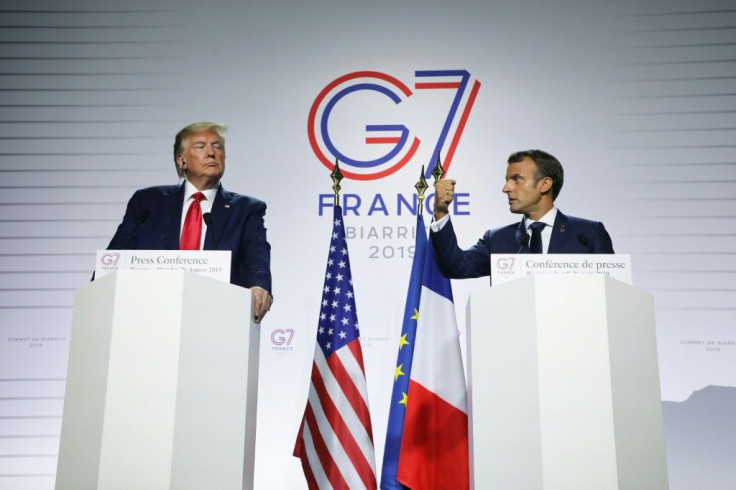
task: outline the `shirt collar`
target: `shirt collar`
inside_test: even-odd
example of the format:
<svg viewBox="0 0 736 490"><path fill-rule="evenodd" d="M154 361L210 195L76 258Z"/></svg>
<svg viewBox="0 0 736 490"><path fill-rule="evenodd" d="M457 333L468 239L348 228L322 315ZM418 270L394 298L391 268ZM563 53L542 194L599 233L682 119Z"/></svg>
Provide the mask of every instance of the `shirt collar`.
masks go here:
<svg viewBox="0 0 736 490"><path fill-rule="evenodd" d="M556 207L551 208L546 214L536 221L530 219L524 218L524 225L527 231L529 231L531 224L532 224L538 221L544 223L550 229L554 228L554 224L558 211Z"/></svg>
<svg viewBox="0 0 736 490"><path fill-rule="evenodd" d="M218 187L200 191L192 184L187 180L185 180L184 198L184 202L188 202L195 193L201 192L209 202L213 202L217 192Z"/></svg>

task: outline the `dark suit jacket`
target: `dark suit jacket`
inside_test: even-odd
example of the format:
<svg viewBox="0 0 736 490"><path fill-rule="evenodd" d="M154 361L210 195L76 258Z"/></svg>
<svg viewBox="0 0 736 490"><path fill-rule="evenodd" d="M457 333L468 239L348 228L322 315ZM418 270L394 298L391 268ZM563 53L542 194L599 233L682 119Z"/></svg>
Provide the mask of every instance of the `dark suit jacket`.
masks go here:
<svg viewBox="0 0 736 490"><path fill-rule="evenodd" d="M529 253L528 240L524 240L525 232L522 222L487 231L477 244L465 251L459 248L451 220L438 232L430 233L436 260L440 270L445 277L457 279L480 277L490 275L490 254L506 254ZM582 254L595 253L610 254L614 253L611 240L602 223L565 215L558 210L549 244L548 253L571 253Z"/></svg>
<svg viewBox="0 0 736 490"><path fill-rule="evenodd" d="M229 192L219 186L211 211L212 223L206 228L204 250L231 250L231 283L245 287L259 286L271 293L270 246L267 241L264 219L267 204L254 198ZM173 185L152 187L136 191L128 203L124 217L107 249L130 249L177 250L179 246L184 189L184 184L177 186Z"/></svg>

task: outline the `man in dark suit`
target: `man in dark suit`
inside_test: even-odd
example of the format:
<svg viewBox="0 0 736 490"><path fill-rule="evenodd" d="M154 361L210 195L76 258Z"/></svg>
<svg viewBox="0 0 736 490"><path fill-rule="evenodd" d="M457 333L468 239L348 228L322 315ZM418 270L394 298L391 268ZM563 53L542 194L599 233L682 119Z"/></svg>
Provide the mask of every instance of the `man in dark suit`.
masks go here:
<svg viewBox="0 0 736 490"><path fill-rule="evenodd" d="M169 250L184 249L231 250L231 283L251 289L255 319L259 323L272 304L270 262L270 246L267 240L264 219L267 204L255 198L226 191L220 184L225 168L225 126L215 123L201 122L188 125L176 135L174 146L174 159L178 175L184 180L182 184L151 187L136 191L128 203L124 217L107 249L158 249Z"/></svg>
<svg viewBox="0 0 736 490"><path fill-rule="evenodd" d="M489 254L530 253L614 253L611 240L602 223L565 215L553 205L562 187L564 174L560 162L553 156L541 150L529 150L514 153L509 157L505 184L502 189L508 198L510 212L524 215L520 223L487 231L477 244L466 250L460 249L450 220L449 205L453 199L456 181L449 179L438 182L435 187L434 222L430 225L432 243L439 268L446 277L459 279L486 276L490 274Z"/></svg>

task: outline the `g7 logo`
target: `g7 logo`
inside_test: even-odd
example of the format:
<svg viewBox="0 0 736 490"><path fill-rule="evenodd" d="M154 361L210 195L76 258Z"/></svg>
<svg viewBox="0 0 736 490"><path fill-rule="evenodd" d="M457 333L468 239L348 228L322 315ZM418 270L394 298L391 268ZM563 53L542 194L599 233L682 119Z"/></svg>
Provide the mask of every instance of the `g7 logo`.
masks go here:
<svg viewBox="0 0 736 490"><path fill-rule="evenodd" d="M390 145L389 150L371 159L360 159L354 154L347 154L351 149L339 148L333 134L345 128L334 119L339 119L339 104L349 97L356 99L361 96L365 115L375 112L375 107L388 101L398 106L414 94L409 87L396 78L384 73L373 71L360 71L341 76L330 83L318 94L309 112L308 121L308 135L311 147L320 162L332 171L334 167L334 157L339 159L343 176L357 180L374 180L393 174L409 162L419 149L421 142L404 124L365 124L365 145ZM448 170L480 87L480 82L476 80L469 89L470 75L466 70L440 70L436 71L416 71L415 90L455 90L455 94L426 167L426 176L429 176L437 158L449 140L449 146L446 150L443 167ZM356 115L350 114L352 120Z"/></svg>
<svg viewBox="0 0 736 490"><path fill-rule="evenodd" d="M292 340L294 335L294 329L274 329L271 334L271 342L275 345L279 346L286 345L291 345Z"/></svg>
<svg viewBox="0 0 736 490"><path fill-rule="evenodd" d="M508 258L498 258L496 264L499 270L509 270L513 269L515 261L516 260L512 257Z"/></svg>
<svg viewBox="0 0 736 490"><path fill-rule="evenodd" d="M120 253L105 253L101 255L101 261L104 266L116 266L118 262L120 257Z"/></svg>

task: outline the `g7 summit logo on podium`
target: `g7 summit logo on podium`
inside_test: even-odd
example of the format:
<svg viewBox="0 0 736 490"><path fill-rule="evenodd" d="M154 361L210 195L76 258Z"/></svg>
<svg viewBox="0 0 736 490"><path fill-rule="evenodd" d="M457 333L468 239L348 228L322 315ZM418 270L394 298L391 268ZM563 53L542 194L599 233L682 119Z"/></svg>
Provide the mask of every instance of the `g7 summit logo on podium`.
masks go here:
<svg viewBox="0 0 736 490"><path fill-rule="evenodd" d="M508 271L514 268L515 261L515 257L502 257L497 259L496 260L496 265L499 271Z"/></svg>
<svg viewBox="0 0 736 490"><path fill-rule="evenodd" d="M465 70L415 71L414 93L409 86L393 76L375 71L362 71L346 74L330 82L318 95L313 103L308 116L308 135L311 147L321 163L332 171L335 157L339 159L343 176L354 180L375 180L391 175L409 162L416 155L425 154L427 178L431 173L437 155L444 155L443 166L448 170L480 87L480 82L476 80L472 83L469 72ZM424 144L417 135L428 136L432 143ZM421 90L423 96L412 99ZM434 145L422 152L423 146ZM441 108L443 103L448 109Z"/></svg>
<svg viewBox="0 0 736 490"><path fill-rule="evenodd" d="M100 262L102 266L111 267L117 266L120 258L120 253L103 253L100 257Z"/></svg>

